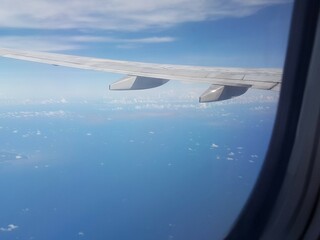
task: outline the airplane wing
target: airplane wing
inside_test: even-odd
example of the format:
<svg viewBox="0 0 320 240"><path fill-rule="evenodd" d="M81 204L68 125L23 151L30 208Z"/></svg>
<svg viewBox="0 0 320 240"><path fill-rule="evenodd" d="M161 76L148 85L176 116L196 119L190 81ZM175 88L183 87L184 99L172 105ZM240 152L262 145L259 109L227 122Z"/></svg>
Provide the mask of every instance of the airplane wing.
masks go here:
<svg viewBox="0 0 320 240"><path fill-rule="evenodd" d="M128 75L127 76L109 86L110 90L133 90L153 88L162 85L170 80L178 80L183 81L207 83L212 85L199 98L199 102L210 102L223 100L238 96L246 92L248 88L261 89L279 91L281 86L282 73L282 69L254 68L234 68L212 67L191 66L177 65L160 64L136 62L94 58L52 53L19 50L0 48L0 56L10 58L49 64L56 66L61 66L101 71Z"/></svg>

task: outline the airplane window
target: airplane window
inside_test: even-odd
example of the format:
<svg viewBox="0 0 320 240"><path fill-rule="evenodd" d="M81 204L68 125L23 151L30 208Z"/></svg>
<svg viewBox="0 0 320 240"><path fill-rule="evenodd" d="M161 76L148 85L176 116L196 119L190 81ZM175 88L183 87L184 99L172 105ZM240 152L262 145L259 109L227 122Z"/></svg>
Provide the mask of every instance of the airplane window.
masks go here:
<svg viewBox="0 0 320 240"><path fill-rule="evenodd" d="M261 1L188 1L111 1L104 3L97 1L31 1L24 3L14 0L1 3L0 71L0 239L69 239L121 240L138 239L202 240L223 238L240 212L253 187L263 162L270 138L276 111L289 28L292 2L287 0ZM151 88L126 91L109 91L107 85L117 81L128 74L130 79L114 84L109 88ZM124 63L104 59L130 61ZM46 54L53 51L56 55ZM213 73L210 67L216 67ZM158 63L145 65L141 63Z"/></svg>

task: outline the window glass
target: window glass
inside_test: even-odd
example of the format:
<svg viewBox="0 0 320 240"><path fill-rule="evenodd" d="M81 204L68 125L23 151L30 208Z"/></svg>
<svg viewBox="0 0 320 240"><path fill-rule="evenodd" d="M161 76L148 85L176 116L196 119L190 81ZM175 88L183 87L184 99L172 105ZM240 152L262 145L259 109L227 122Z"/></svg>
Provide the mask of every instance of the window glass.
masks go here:
<svg viewBox="0 0 320 240"><path fill-rule="evenodd" d="M15 239L93 239L98 240L161 239L192 240L223 239L249 196L264 160L275 117L279 92L273 91L250 89L243 95L227 100L209 103L199 103L198 98L211 84L179 81L171 81L160 87L146 90L113 92L107 89L107 85L124 77L118 74L76 69L1 58L0 85L0 240ZM165 1L49 1L30 1L23 3L14 0L1 3L0 47L32 50L102 58L165 64L247 68L283 68L292 3L284 0L264 1L191 1L187 0Z"/></svg>

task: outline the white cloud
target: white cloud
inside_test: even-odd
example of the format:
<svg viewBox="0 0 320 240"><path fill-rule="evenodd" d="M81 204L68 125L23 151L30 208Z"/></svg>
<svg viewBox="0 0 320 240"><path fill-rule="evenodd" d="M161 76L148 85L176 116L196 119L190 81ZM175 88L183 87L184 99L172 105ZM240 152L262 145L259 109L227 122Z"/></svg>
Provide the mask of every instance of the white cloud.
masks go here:
<svg viewBox="0 0 320 240"><path fill-rule="evenodd" d="M59 101L62 103L68 103L68 101L64 98L63 98Z"/></svg>
<svg viewBox="0 0 320 240"><path fill-rule="evenodd" d="M252 14L264 7L270 5L288 2L291 0L183 0L164 0L160 1L140 0L111 0L107 1L93 0L89 1L85 0L76 0L66 1L58 0L54 1L48 0L32 0L28 1L20 0L2 0L0 11L0 27L26 28L43 29L68 29L72 28L81 29L100 29L121 31L126 30L134 31L144 29L170 27L180 23L201 21L209 19L216 19L226 17L240 17Z"/></svg>
<svg viewBox="0 0 320 240"><path fill-rule="evenodd" d="M164 37L156 37L136 38L131 39L125 38L118 38L110 37L96 36L85 35L81 36L73 36L67 37L68 41L81 42L106 42L125 43L160 43L171 42L176 40L175 38L166 36ZM65 39L67 38L62 38Z"/></svg>
<svg viewBox="0 0 320 240"><path fill-rule="evenodd" d="M176 41L175 37L165 36L157 36L142 38L119 38L96 36L82 35L66 36L62 37L57 35L45 36L23 36L13 35L11 36L0 36L0 46L6 48L13 48L33 50L42 51L60 51L80 49L83 48L83 43L96 43L103 42L120 44L117 46L124 49L124 46L128 46L131 48L136 48L138 44L153 44L166 43Z"/></svg>
<svg viewBox="0 0 320 240"><path fill-rule="evenodd" d="M211 146L211 148L217 148L220 147L216 144L212 143Z"/></svg>
<svg viewBox="0 0 320 240"><path fill-rule="evenodd" d="M81 48L80 44L76 42L71 42L67 41L64 39L56 37L32 36L1 36L0 39L0 46L6 48L18 48L22 49L27 48L28 50L49 51L58 51L73 50Z"/></svg>
<svg viewBox="0 0 320 240"><path fill-rule="evenodd" d="M10 232L18 228L19 227L13 224L10 224L6 227L2 227L1 226L0 231L6 232Z"/></svg>
<svg viewBox="0 0 320 240"><path fill-rule="evenodd" d="M21 210L23 211L21 212L25 213L30 211L30 209L29 208L25 208Z"/></svg>
<svg viewBox="0 0 320 240"><path fill-rule="evenodd" d="M172 42L176 40L175 38L171 37L147 37L149 38L132 39L119 39L118 41L122 42L135 43L161 43ZM115 41L118 39L113 40Z"/></svg>
<svg viewBox="0 0 320 240"><path fill-rule="evenodd" d="M0 115L0 119L5 118L25 118L44 117L56 117L60 118L65 117L68 115L65 111L61 110L57 110L59 111L45 111L33 112L29 111L11 112L1 113ZM18 130L14 130L11 132L15 134L18 133ZM26 137L28 136L23 136Z"/></svg>

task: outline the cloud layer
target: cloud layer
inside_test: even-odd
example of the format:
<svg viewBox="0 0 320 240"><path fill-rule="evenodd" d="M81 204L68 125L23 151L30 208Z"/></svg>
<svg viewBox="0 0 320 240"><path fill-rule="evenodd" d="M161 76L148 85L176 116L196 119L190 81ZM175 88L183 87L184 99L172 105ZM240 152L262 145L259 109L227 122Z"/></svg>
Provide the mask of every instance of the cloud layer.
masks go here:
<svg viewBox="0 0 320 240"><path fill-rule="evenodd" d="M0 231L6 232L10 232L18 228L19 227L13 224L10 224L6 227L2 227L1 226Z"/></svg>
<svg viewBox="0 0 320 240"><path fill-rule="evenodd" d="M54 35L56 36L8 36L0 37L0 46L7 48L25 48L25 46L28 46L28 50L49 51L58 51L73 50L82 48L82 43L98 43L102 42L109 43L117 43L119 47L127 46L128 47L133 47L139 44L151 44L166 43L176 41L176 38L166 36L162 37L157 37L137 38L131 39L106 37L85 35L67 36L61 37L63 36Z"/></svg>
<svg viewBox="0 0 320 240"><path fill-rule="evenodd" d="M139 0L110 0L106 1L94 0L89 1L85 0L71 0L67 1L59 0L54 1L48 0L32 0L28 1L20 0L2 0L0 11L0 27L18 28L51 29L100 29L122 31L135 31L153 28L164 28L187 22L193 22L230 17L237 17L246 16L254 13L265 6L287 2L289 0L181 0L163 0L159 1Z"/></svg>
<svg viewBox="0 0 320 240"><path fill-rule="evenodd" d="M152 1L148 0L110 0L106 1L94 0L70 0L66 1L58 0L54 1L48 0L0 0L0 28L8 28L21 30L26 29L22 34L16 35L12 32L0 37L0 46L8 48L26 48L30 50L47 51L60 51L82 49L86 43L114 43L117 48L131 49L146 44L156 44L177 41L173 36L161 36L161 30L185 23L219 19L223 18L248 16L267 6L287 2L292 0L173 0ZM110 36L115 32L120 33L150 31L148 37L130 39L124 38L105 37L106 34ZM67 30L73 30L77 35L63 34ZM46 30L50 34L41 34L42 30ZM29 31L34 30L32 35ZM63 37L58 36L62 33Z"/></svg>

